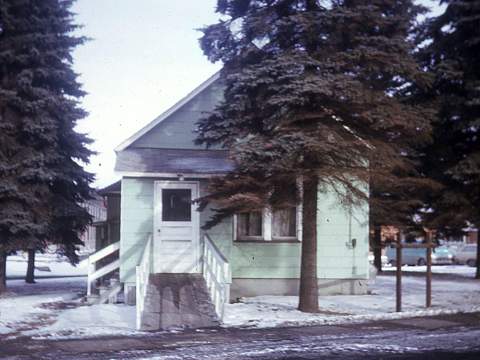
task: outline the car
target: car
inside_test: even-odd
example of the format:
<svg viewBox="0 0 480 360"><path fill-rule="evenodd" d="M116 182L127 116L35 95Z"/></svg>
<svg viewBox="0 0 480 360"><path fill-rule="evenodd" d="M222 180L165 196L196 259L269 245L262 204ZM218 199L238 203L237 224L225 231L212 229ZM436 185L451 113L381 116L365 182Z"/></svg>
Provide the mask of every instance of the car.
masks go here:
<svg viewBox="0 0 480 360"><path fill-rule="evenodd" d="M457 264L465 264L469 266L476 266L477 252L477 245L475 244L466 244L457 251L455 255L454 262Z"/></svg>
<svg viewBox="0 0 480 360"><path fill-rule="evenodd" d="M402 265L417 265L422 266L427 264L427 252L425 248L402 248ZM432 264L438 265L443 264L454 264L454 257L447 247L442 246L434 249L432 253ZM396 248L392 247L387 247L386 255L387 255L389 263L394 266L397 264L396 255Z"/></svg>
<svg viewBox="0 0 480 360"><path fill-rule="evenodd" d="M432 264L439 265L449 265L454 263L454 253L446 246L440 246L435 248L434 247L432 254Z"/></svg>

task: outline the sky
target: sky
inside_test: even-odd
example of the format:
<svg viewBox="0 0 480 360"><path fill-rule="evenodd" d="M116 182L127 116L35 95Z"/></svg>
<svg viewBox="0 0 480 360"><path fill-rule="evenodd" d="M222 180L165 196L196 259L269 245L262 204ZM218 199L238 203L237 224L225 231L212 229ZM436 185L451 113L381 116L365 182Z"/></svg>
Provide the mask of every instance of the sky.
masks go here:
<svg viewBox="0 0 480 360"><path fill-rule="evenodd" d="M89 93L83 100L83 107L90 113L87 118L79 122L77 130L87 134L95 141L91 147L97 153L85 168L96 175L95 187L104 187L120 178L114 171L115 156L114 148L177 102L220 68L220 64L211 64L203 54L198 43L201 33L198 29L217 22L219 16L215 12L216 0L77 0L72 10L76 13L76 23L83 25L82 34L92 39L74 51L74 70L79 74L83 89ZM421 0L423 4L432 5L430 0Z"/></svg>
<svg viewBox="0 0 480 360"><path fill-rule="evenodd" d="M83 89L89 93L82 101L84 108L89 112L89 116L78 124L77 131L89 134L94 141L92 148L99 154L92 157L87 170L96 174L95 187L103 187L120 178L113 171L115 159L114 148L134 133L166 110L218 70L221 65L210 63L197 44L202 32L195 30L214 22L219 18L214 12L216 0L78 0L72 9L76 14L76 22L84 26L80 33L93 39L84 45L77 48L74 53L74 70L81 75L79 80L83 85Z"/></svg>

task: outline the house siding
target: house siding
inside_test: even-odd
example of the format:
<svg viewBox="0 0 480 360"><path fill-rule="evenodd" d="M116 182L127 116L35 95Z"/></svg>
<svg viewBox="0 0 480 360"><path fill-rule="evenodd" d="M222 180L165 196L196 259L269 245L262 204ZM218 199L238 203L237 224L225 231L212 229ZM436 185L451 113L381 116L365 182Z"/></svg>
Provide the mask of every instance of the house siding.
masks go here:
<svg viewBox="0 0 480 360"><path fill-rule="evenodd" d="M334 192L330 189L319 190L318 201L317 232L317 273L319 279L368 279L368 211L366 206L362 208L353 208L350 225L350 212L341 206ZM263 279L270 278L274 279L278 278L291 279L299 278L300 270L301 243L279 243L273 242L252 243L237 241L233 243L232 253L230 257L232 266L232 274L234 278L252 278ZM357 241L355 248L347 248L347 243L354 237Z"/></svg>
<svg viewBox="0 0 480 360"><path fill-rule="evenodd" d="M121 263L120 268L120 281L126 283L135 283L135 267L139 264L142 253L146 243L153 230L153 182L151 179L139 178L122 178L121 203L122 208L121 215L120 259Z"/></svg>
<svg viewBox="0 0 480 360"><path fill-rule="evenodd" d="M319 193L317 227L318 247L318 279L368 279L368 208L354 208L350 220L350 212L341 206L333 191L323 189ZM298 279L300 272L301 243L262 242L256 243L233 241L233 228L231 219L226 219L221 223L206 232L230 263L233 278L248 279ZM158 179L146 178L124 178L122 182L121 243L120 257L121 261L120 276L122 282L135 283L135 267L139 262L144 246L153 229L153 215L154 181ZM208 207L200 215L200 227L212 216L212 209ZM203 179L200 183L200 197L207 193L207 183ZM350 248L346 245L354 237L357 241L356 248ZM202 241L204 232L200 234Z"/></svg>
<svg viewBox="0 0 480 360"><path fill-rule="evenodd" d="M204 146L195 145L194 141L197 135L194 131L196 127L196 122L201 118L205 116L207 112L214 110L215 106L220 103L223 98L223 93L224 89L220 84L218 80L212 84L204 91L199 94L151 130L128 147L133 148L159 148L182 149L204 149Z"/></svg>

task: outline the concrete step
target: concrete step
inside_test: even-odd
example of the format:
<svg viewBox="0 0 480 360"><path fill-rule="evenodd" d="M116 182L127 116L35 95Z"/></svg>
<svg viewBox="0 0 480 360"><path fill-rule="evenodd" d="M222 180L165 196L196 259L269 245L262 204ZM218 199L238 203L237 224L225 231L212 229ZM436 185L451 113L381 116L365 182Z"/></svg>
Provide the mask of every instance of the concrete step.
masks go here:
<svg viewBox="0 0 480 360"><path fill-rule="evenodd" d="M209 327L218 325L219 321L209 295L204 278L201 274L182 274L161 273L150 275L144 311L142 317L143 330L154 330L174 328L192 328Z"/></svg>

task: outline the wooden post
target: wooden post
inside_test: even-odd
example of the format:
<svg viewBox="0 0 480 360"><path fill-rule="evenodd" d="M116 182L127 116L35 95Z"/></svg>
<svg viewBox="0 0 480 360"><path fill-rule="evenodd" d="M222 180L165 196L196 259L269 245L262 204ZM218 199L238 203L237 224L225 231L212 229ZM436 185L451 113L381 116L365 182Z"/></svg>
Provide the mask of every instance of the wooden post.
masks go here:
<svg viewBox="0 0 480 360"><path fill-rule="evenodd" d="M402 310L402 255L402 249L400 239L398 239L396 250L396 267L397 265L396 274L396 312L401 312Z"/></svg>
<svg viewBox="0 0 480 360"><path fill-rule="evenodd" d="M428 230L426 233L427 241L427 261L426 282L426 308L431 307L431 296L432 288L431 290L432 274L431 268L432 260L432 241L431 234Z"/></svg>

